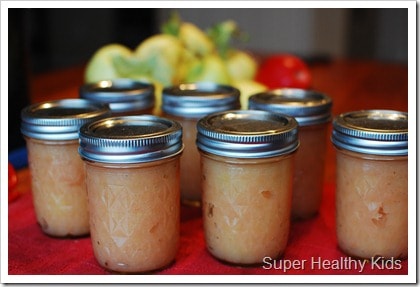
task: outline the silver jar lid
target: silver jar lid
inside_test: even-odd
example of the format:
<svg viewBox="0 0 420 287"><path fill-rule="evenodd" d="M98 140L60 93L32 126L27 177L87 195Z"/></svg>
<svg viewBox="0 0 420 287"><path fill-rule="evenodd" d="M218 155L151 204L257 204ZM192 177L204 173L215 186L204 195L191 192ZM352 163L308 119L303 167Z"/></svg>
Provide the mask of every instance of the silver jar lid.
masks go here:
<svg viewBox="0 0 420 287"><path fill-rule="evenodd" d="M408 154L408 114L404 112L388 110L363 110L359 111L355 111L342 114L333 119L333 123L332 142L336 147L356 152L368 154L381 155L386 155L395 156Z"/></svg>
<svg viewBox="0 0 420 287"><path fill-rule="evenodd" d="M190 84L183 84L176 86L165 88L162 93L162 109L166 114L188 118L200 118L212 113L240 108L240 91L232 86L215 84L216 83L192 83Z"/></svg>
<svg viewBox="0 0 420 287"><path fill-rule="evenodd" d="M154 161L174 156L182 152L183 148L182 139L182 130L181 126L178 122L163 118L151 115L142 115L136 116L112 117L89 123L81 127L80 132L80 139L79 154L86 160L95 162L124 164L127 163L141 163Z"/></svg>
<svg viewBox="0 0 420 287"><path fill-rule="evenodd" d="M233 110L209 115L199 120L197 126L197 147L201 150L208 153L223 156L237 158L265 158L277 156L290 153L296 150L299 144L298 137L297 123L294 118L283 114L252 110Z"/></svg>
<svg viewBox="0 0 420 287"><path fill-rule="evenodd" d="M96 120L109 114L109 109L108 105L94 102L84 99L66 99L60 100L44 102L31 105L24 108L21 113L21 131L23 135L34 139L60 141L61 140L74 140L78 139L79 128L85 123Z"/></svg>
<svg viewBox="0 0 420 287"><path fill-rule="evenodd" d="M324 123L331 120L331 112L332 102L331 98L324 94L316 91L288 88L271 90L253 95L249 99L249 109L258 110L267 110L267 111L283 113L292 116L296 119L300 126L304 126Z"/></svg>
<svg viewBox="0 0 420 287"><path fill-rule="evenodd" d="M120 78L122 79L104 80L94 83L84 84L79 90L80 97L94 101L109 104L112 113L120 113L153 108L155 103L155 89L153 84L135 80Z"/></svg>

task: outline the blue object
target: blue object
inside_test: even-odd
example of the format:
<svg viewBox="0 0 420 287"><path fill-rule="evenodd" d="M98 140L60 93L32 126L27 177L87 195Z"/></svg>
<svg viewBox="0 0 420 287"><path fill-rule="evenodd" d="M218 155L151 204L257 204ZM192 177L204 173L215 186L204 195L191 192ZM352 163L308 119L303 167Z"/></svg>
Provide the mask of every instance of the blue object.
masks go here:
<svg viewBox="0 0 420 287"><path fill-rule="evenodd" d="M15 169L18 169L26 167L28 164L28 160L27 151L26 147L22 147L20 148L19 148L9 152L8 157L8 161L12 164Z"/></svg>

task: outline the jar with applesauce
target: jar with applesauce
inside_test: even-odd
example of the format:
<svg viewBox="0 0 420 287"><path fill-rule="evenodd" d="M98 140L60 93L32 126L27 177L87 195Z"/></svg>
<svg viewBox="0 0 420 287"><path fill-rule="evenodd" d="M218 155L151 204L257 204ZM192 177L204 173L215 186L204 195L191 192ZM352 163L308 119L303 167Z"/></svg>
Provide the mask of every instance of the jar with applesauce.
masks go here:
<svg viewBox="0 0 420 287"><path fill-rule="evenodd" d="M121 78L120 79L104 80L94 83L89 83L80 87L79 92L80 97L86 99L101 103L105 103L109 105L111 112L113 116L153 114L155 102L155 88L153 84L131 79Z"/></svg>
<svg viewBox="0 0 420 287"><path fill-rule="evenodd" d="M334 119L333 126L332 141L336 148L336 228L338 244L343 251L352 256L363 258L379 257L386 258L406 258L408 253L408 166L407 162L408 152L408 114L403 112L388 110L362 110L341 114Z"/></svg>
<svg viewBox="0 0 420 287"><path fill-rule="evenodd" d="M326 147L328 139L328 129L331 118L331 112L332 100L326 95L320 92L300 89L284 88L260 93L253 95L249 98L249 109L262 110L287 114L295 118L299 125L299 137L300 145L296 155L296 161L293 186L292 209L292 219L306 219L312 217L317 214L321 205L324 181Z"/></svg>
<svg viewBox="0 0 420 287"><path fill-rule="evenodd" d="M197 131L196 128L197 121L201 118L211 113L240 108L240 94L239 90L233 87L211 83L191 83L165 88L162 94L162 106L163 116L173 119L181 123L183 130L183 140L185 147L184 153L181 158L181 199L183 204L195 206L200 206L201 202L201 192L200 157L195 144Z"/></svg>
<svg viewBox="0 0 420 287"><path fill-rule="evenodd" d="M83 162L78 155L78 133L81 125L107 115L109 111L108 105L95 103L84 99L67 99L33 104L23 109L21 113L21 131L25 138L32 184L32 191L34 207L37 221L45 234L60 237L85 235L89 233L89 222L88 205L85 184L85 174Z"/></svg>
<svg viewBox="0 0 420 287"><path fill-rule="evenodd" d="M79 152L85 163L90 215L91 239L95 256L100 265L109 270L124 273L141 273L164 268L173 262L178 251L180 232L180 156L183 149L181 125L174 121L151 115L140 115L108 118L85 125L80 130L80 145Z"/></svg>
<svg viewBox="0 0 420 287"><path fill-rule="evenodd" d="M200 119L197 125L197 146L201 155L203 196L202 200L203 220L207 249L214 256L223 261L239 265L262 264L264 257L279 258L285 250L289 235L294 165L294 153L298 147L298 125L294 117L263 111L237 110L212 114Z"/></svg>

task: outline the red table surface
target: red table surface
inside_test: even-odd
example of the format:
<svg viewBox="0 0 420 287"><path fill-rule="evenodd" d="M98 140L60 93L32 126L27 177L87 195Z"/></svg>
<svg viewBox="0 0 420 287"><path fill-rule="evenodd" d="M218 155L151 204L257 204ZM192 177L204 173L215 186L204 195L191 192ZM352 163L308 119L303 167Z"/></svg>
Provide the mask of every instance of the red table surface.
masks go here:
<svg viewBox="0 0 420 287"><path fill-rule="evenodd" d="M202 225L201 210L198 208L182 206L181 213L181 237L179 251L173 264L167 268L149 274L183 274L220 275L224 274L237 275L251 274L256 275L277 275L299 274L316 275L320 274L351 275L370 274L383 275L387 274L400 275L408 275L408 260L404 260L390 268L383 268L379 265L368 262L362 270L350 264L343 263L339 270L334 265L338 259L342 262L351 258L341 252L337 246L335 233L334 210L334 186L326 185L324 191L323 202L318 216L311 219L292 223L290 232L288 245L283 257L277 261L275 269L266 264L250 267L241 267L228 265L219 261L210 255L206 249ZM90 237L70 239L53 238L44 234L36 222L32 199L32 193L28 191L9 204L9 221L8 248L9 254L8 271L9 275L30 274L42 274L46 275L59 274L113 274L98 265L94 256L91 244ZM288 270L279 267L280 262L296 262L295 267ZM316 262L320 260L330 265L319 266Z"/></svg>

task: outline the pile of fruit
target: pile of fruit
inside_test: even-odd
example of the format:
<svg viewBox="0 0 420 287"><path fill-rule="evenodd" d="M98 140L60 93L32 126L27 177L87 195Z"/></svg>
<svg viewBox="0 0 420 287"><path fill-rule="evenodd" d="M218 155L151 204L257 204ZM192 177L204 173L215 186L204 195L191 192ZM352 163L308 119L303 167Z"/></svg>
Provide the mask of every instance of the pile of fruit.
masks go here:
<svg viewBox="0 0 420 287"><path fill-rule="evenodd" d="M230 20L219 23L204 31L192 23L182 21L177 14L173 14L171 18L162 26L161 33L152 36L144 40L133 50L121 44L108 44L97 50L89 61L85 73L85 82L88 83L119 78L130 78L150 82L156 86L156 108L160 109L161 99L161 91L163 87L184 83L199 82L212 82L234 86L241 91L241 104L243 108L247 108L247 100L250 95L276 86L271 82L276 81L276 75L272 74L273 67L264 68L268 60L260 66L254 57L248 52L234 48L231 44L233 39L243 36L236 23ZM283 80L285 76L284 71L276 71L277 77L281 76ZM285 86L283 82L287 85L287 81L279 81L279 85ZM285 55L291 57L295 56Z"/></svg>

